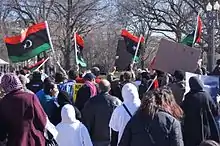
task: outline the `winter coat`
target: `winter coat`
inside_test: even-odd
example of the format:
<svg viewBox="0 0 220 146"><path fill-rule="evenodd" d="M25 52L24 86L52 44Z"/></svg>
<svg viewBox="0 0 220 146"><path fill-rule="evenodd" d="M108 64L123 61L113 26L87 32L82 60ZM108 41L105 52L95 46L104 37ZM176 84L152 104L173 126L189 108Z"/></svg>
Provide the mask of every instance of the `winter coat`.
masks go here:
<svg viewBox="0 0 220 146"><path fill-rule="evenodd" d="M115 97L107 93L101 93L96 96L89 99L89 100L85 105L84 109L82 110L83 122L87 128L89 132L94 146L108 146L110 143L110 133L109 122L112 114L114 110L117 106L121 104L121 101Z"/></svg>
<svg viewBox="0 0 220 146"><path fill-rule="evenodd" d="M183 96L184 98L185 88L185 82L183 81L179 81L181 82L176 82L169 85L169 87L170 87L172 91L177 104L180 105L182 104Z"/></svg>
<svg viewBox="0 0 220 146"><path fill-rule="evenodd" d="M42 89L43 89L43 82L42 81L38 81L32 80L27 84L26 85L27 89L31 90L32 92L36 93Z"/></svg>
<svg viewBox="0 0 220 146"><path fill-rule="evenodd" d="M137 112L131 120L130 120L125 128L124 132L120 141L119 146L183 146L183 140L181 130L181 126L179 121L169 114L163 111L160 111L155 114L153 119L144 115L140 112Z"/></svg>
<svg viewBox="0 0 220 146"><path fill-rule="evenodd" d="M219 142L219 134L216 122L215 121L214 116L218 116L218 109L214 102L213 101L210 95L203 90L203 86L201 82L198 78L194 77L191 77L189 81L190 91L186 94L182 107L185 114L184 121L183 133L185 146L198 146L203 140L207 140L210 139Z"/></svg>
<svg viewBox="0 0 220 146"><path fill-rule="evenodd" d="M17 91L13 91L5 96L0 102L0 141L5 140L3 139L7 138L7 146L44 146L45 144L44 132L46 124L46 115L37 98L36 95L25 92L21 90L15 90Z"/></svg>

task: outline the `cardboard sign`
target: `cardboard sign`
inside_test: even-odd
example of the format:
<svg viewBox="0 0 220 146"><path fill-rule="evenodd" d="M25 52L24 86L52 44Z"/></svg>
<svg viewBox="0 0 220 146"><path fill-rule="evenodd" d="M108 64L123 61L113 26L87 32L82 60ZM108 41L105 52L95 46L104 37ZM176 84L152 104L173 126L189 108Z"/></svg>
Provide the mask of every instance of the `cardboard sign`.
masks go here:
<svg viewBox="0 0 220 146"><path fill-rule="evenodd" d="M75 103L77 94L78 90L85 84L80 83L75 83L73 87L74 94L73 95L73 103L74 101Z"/></svg>
<svg viewBox="0 0 220 146"><path fill-rule="evenodd" d="M123 71L127 70L127 69L129 65L132 61L133 56L127 51L125 41L123 40L119 40L118 43L116 55L115 66L116 66L118 71Z"/></svg>
<svg viewBox="0 0 220 146"><path fill-rule="evenodd" d="M219 77L214 76L210 76L200 75L192 73L187 72L185 73L186 81L186 92L187 94L190 90L189 83L189 79L194 76L198 77L202 82L204 86L204 90L208 92L212 97L213 98L215 99L217 97L219 89Z"/></svg>
<svg viewBox="0 0 220 146"><path fill-rule="evenodd" d="M152 68L173 74L175 70L182 70L188 72L193 72L195 71L197 67L197 63L200 57L201 52L202 51L185 45L162 39L160 43L160 45L158 51L156 55L155 62L152 66Z"/></svg>

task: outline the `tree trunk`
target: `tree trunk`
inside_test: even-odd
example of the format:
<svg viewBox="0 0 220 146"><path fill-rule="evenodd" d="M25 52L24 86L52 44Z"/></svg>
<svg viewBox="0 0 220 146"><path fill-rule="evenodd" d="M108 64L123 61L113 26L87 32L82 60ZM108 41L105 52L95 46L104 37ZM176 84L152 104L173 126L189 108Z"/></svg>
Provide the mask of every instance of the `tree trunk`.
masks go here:
<svg viewBox="0 0 220 146"><path fill-rule="evenodd" d="M66 53L64 55L65 68L64 66L65 70L69 70L71 67L71 60L70 56L71 58L70 51L66 51Z"/></svg>

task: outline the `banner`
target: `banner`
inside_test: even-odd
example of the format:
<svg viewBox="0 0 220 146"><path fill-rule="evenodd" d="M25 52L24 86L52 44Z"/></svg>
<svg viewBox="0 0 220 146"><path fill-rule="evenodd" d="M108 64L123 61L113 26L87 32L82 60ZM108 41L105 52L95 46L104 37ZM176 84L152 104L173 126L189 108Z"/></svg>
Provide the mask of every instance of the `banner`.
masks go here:
<svg viewBox="0 0 220 146"><path fill-rule="evenodd" d="M153 64L152 63L152 68L173 74L175 70L182 70L186 72L193 72L195 71L197 67L197 63L200 58L201 50L196 49L185 45L162 39Z"/></svg>
<svg viewBox="0 0 220 146"><path fill-rule="evenodd" d="M74 101L75 103L77 94L78 90L85 84L80 83L75 83L73 87L74 94L73 95L73 103Z"/></svg>
<svg viewBox="0 0 220 146"><path fill-rule="evenodd" d="M194 76L197 76L202 82L204 86L204 90L208 92L212 97L213 98L215 99L217 97L219 89L219 77L214 76L210 76L200 75L192 73L187 72L185 73L186 81L186 92L187 94L190 90L189 83L189 79Z"/></svg>

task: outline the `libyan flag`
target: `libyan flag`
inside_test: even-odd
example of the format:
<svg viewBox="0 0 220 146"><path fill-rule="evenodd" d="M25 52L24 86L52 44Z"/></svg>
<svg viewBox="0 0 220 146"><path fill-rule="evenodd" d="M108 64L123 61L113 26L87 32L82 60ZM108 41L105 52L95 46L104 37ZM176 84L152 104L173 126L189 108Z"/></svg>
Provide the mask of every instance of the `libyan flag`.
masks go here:
<svg viewBox="0 0 220 146"><path fill-rule="evenodd" d="M21 62L32 58L45 51L49 50L51 47L49 42L49 38L47 33L47 29L46 25L47 25L44 21L43 23L39 23L35 25L33 25L26 29L22 34L18 36L8 37L5 38L4 41L6 45L8 52L9 59L14 63L19 62Z"/></svg>
<svg viewBox="0 0 220 146"><path fill-rule="evenodd" d="M133 35L126 30L124 28L121 33L121 36L124 38L127 50L127 51L133 55L133 59L135 62L139 62L140 60L140 56L139 58L140 54L141 44L139 47L137 54L137 56L135 56L135 54L139 40L139 37ZM142 42L140 43L144 42L144 37L142 37L140 42Z"/></svg>
<svg viewBox="0 0 220 146"><path fill-rule="evenodd" d="M200 43L201 42L202 28L202 21L200 16L198 15L197 19L197 23L196 30L195 30L191 33L186 36L181 42L183 44L187 45L191 47L196 43Z"/></svg>
<svg viewBox="0 0 220 146"><path fill-rule="evenodd" d="M38 68L42 63L45 63L43 62L47 59L42 58L44 59L42 59L36 63L32 65L27 67L29 71L30 70L32 72Z"/></svg>
<svg viewBox="0 0 220 146"><path fill-rule="evenodd" d="M77 50L76 61L77 65L80 65L82 67L87 67L87 65L84 59L83 60L83 55L84 41L82 37L76 33L76 38Z"/></svg>

